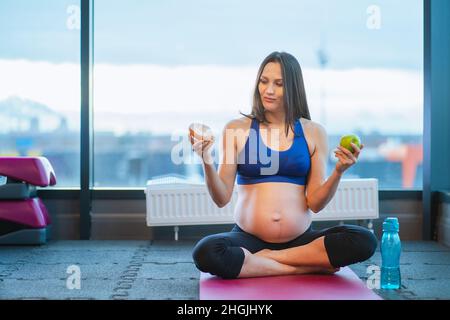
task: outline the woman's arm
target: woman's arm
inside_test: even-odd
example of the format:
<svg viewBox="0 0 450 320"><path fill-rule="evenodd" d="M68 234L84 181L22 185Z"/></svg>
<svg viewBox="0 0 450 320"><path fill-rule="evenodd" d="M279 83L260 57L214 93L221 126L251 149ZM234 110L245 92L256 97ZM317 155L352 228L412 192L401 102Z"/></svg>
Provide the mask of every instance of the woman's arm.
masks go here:
<svg viewBox="0 0 450 320"><path fill-rule="evenodd" d="M199 149L198 155L203 155L202 160L202 167L204 172L206 185L209 193L212 199L216 204L217 206L221 208L228 204L232 195L237 169L237 161L234 156L235 152L235 145L233 137L228 134L233 126L233 121L230 121L225 127L222 134L222 142L221 149L222 149L218 172L217 172L214 164L214 160L209 149L212 145L206 145L203 150ZM227 155L228 159L225 158Z"/></svg>
<svg viewBox="0 0 450 320"><path fill-rule="evenodd" d="M325 180L326 169L328 150L328 141L327 134L323 126L316 124L313 131L313 136L315 143L315 150L311 158L311 167L307 183L306 190L307 206L315 213L321 211L331 200L335 194L341 178L344 171L348 169L352 165L356 163L360 152L359 148L352 144L355 151L353 154L346 149L339 146L337 150L335 150L335 155L339 160L336 164L336 166L331 175ZM362 144L361 149L364 148Z"/></svg>

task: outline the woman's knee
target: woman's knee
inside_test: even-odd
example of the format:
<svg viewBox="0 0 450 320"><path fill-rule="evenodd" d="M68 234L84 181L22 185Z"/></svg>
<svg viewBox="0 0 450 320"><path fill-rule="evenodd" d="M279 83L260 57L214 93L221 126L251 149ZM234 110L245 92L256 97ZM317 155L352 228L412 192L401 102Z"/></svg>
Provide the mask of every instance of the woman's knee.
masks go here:
<svg viewBox="0 0 450 320"><path fill-rule="evenodd" d="M210 273L226 279L236 278L238 275L243 263L244 257L244 253L240 247L233 247L228 239L220 235L211 235L200 240L194 248L193 253L193 259L195 264L200 271Z"/></svg>
<svg viewBox="0 0 450 320"><path fill-rule="evenodd" d="M217 260L216 255L216 250L217 246L222 246L219 240L213 236L207 236L199 241L196 245L193 250L192 256L195 264L200 271L205 272L210 272L209 270L218 262L214 261Z"/></svg>
<svg viewBox="0 0 450 320"><path fill-rule="evenodd" d="M330 263L335 267L341 267L360 262L362 262L368 259L374 254L378 244L378 240L372 232L365 228L357 226L341 226L339 232L332 233L325 236L325 242L328 254L330 259Z"/></svg>
<svg viewBox="0 0 450 320"><path fill-rule="evenodd" d="M378 244L378 240L374 234L370 230L361 227L355 235L356 250L358 253L360 261L364 261L368 259L373 256L377 248Z"/></svg>

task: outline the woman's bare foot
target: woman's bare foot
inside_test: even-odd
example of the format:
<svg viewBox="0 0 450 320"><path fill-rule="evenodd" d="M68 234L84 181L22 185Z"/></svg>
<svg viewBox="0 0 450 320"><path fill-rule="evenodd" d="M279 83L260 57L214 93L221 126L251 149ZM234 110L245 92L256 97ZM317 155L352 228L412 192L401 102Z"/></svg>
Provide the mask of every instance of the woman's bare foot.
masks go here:
<svg viewBox="0 0 450 320"><path fill-rule="evenodd" d="M254 254L254 255L264 257L273 259L273 256L271 254L273 250L268 249L264 249L259 251L255 253Z"/></svg>
<svg viewBox="0 0 450 320"><path fill-rule="evenodd" d="M339 268L327 268L323 267L305 266L297 266L296 268L297 270L297 274L333 274L339 271L341 269Z"/></svg>
<svg viewBox="0 0 450 320"><path fill-rule="evenodd" d="M333 274L339 271L341 269L339 268L314 266L293 266L297 269L296 273L299 274ZM254 255L267 258L276 260L275 257L274 250L266 249L264 249L255 253L254 254Z"/></svg>

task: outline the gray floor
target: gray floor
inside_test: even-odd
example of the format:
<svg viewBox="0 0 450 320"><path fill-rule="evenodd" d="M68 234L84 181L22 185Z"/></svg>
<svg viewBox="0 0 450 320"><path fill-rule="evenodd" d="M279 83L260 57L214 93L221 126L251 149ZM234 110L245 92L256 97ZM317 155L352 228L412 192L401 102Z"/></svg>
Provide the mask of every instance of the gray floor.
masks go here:
<svg viewBox="0 0 450 320"><path fill-rule="evenodd" d="M55 241L41 247L0 247L0 299L181 299L194 300L199 298L198 278L199 274L191 259L191 253L194 243L185 241L176 242L122 241ZM402 289L394 291L374 290L385 299L450 299L450 249L433 242L403 242L403 251L401 259L402 281ZM367 278L366 269L371 265L380 265L380 254L378 250L371 260L350 266L364 282ZM69 266L78 266L81 274L80 289L68 289L67 284L77 284L68 280L75 278Z"/></svg>

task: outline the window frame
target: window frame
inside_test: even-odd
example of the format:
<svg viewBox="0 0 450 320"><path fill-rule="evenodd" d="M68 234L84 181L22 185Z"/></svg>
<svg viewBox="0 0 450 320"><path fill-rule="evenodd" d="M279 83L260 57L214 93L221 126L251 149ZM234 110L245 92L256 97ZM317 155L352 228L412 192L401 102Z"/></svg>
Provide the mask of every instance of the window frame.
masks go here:
<svg viewBox="0 0 450 320"><path fill-rule="evenodd" d="M81 107L81 125L80 132L81 138L80 189L67 188L39 189L37 194L44 199L80 199L80 239L89 240L91 235L91 213L93 200L145 200L144 188L93 188L93 121L92 112L93 108L92 97L93 92L92 73L94 36L93 35L93 0L80 0L81 8ZM424 238L429 238L431 231L431 210L425 208L431 208L431 191L423 187L430 177L430 157L425 155L423 169L424 183L422 189L403 190L399 189L380 189L379 194L379 200L423 200L424 206L423 218ZM430 17L429 0L424 0L424 85L425 97L428 97L430 89L428 73L429 75L430 43L430 36L429 23ZM429 101L425 98L424 105L425 116L424 123L424 143L430 139L427 133L431 124L427 111L430 107Z"/></svg>

